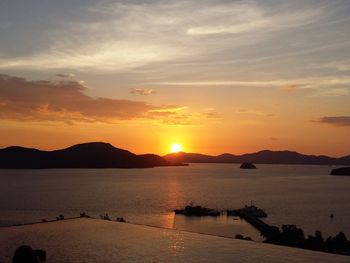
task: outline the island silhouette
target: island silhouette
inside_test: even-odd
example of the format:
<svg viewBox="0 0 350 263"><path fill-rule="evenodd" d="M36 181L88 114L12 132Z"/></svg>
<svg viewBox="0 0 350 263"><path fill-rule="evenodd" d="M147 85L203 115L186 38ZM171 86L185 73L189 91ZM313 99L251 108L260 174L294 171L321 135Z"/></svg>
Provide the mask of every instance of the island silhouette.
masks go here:
<svg viewBox="0 0 350 263"><path fill-rule="evenodd" d="M126 150L117 148L108 143L100 142L89 142L91 143L86 143L74 145L65 149L50 151L44 151L36 149L14 146L3 149L0 150L0 168L15 169L31 169L54 168L150 168L158 166L173 166L184 165L184 164L167 160L166 159L154 154L148 154L138 155Z"/></svg>
<svg viewBox="0 0 350 263"><path fill-rule="evenodd" d="M324 165L350 165L350 155L338 158L331 157L323 155L315 156L317 155L305 155L297 152L291 151L279 151L263 150L253 153L249 153L240 155L236 155L228 153L223 154L215 156L202 154L198 153L183 153L185 152L171 153L163 157L167 160L173 162L196 163L245 163L268 164L301 164Z"/></svg>
<svg viewBox="0 0 350 263"><path fill-rule="evenodd" d="M226 154L215 156L193 153L187 153L181 152L168 154L164 156L160 156L155 154L144 154L138 155L126 150L115 147L109 143L99 142L91 142L87 143L79 144L63 149L50 151L45 151L32 148L28 148L17 146L8 147L0 150L0 168L5 169L33 169L56 168L149 168L163 166L182 166L188 163L240 163L277 164L306 164L329 165L346 165L350 164L350 155L339 158L335 158L326 156L304 155L296 152L286 151L272 151L266 150L253 153L240 155Z"/></svg>
<svg viewBox="0 0 350 263"><path fill-rule="evenodd" d="M341 176L350 176L350 167L344 167L340 168L337 168L332 170L330 174L332 175Z"/></svg>

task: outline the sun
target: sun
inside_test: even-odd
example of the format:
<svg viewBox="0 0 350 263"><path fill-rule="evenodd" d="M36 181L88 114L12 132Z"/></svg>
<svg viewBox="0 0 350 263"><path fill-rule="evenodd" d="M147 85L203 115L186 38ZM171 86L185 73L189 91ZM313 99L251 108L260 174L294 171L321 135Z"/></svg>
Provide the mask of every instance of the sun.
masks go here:
<svg viewBox="0 0 350 263"><path fill-rule="evenodd" d="M171 151L172 153L176 153L182 151L182 146L179 144L172 144L171 147Z"/></svg>

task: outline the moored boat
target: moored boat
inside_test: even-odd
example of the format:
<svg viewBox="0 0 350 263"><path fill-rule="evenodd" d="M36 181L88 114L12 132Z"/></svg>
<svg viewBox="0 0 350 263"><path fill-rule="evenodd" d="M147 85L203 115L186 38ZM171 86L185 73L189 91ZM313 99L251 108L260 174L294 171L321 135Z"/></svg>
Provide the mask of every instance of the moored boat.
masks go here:
<svg viewBox="0 0 350 263"><path fill-rule="evenodd" d="M200 206L196 206L188 205L183 209L176 209L174 210L175 214L180 214L188 216L218 216L221 214L220 211L213 209L208 208Z"/></svg>
<svg viewBox="0 0 350 263"><path fill-rule="evenodd" d="M257 207L253 205L247 206L247 205L243 208L231 210L227 210L227 215L230 216L242 216L243 214L258 218L263 218L267 217L267 213L264 210Z"/></svg>

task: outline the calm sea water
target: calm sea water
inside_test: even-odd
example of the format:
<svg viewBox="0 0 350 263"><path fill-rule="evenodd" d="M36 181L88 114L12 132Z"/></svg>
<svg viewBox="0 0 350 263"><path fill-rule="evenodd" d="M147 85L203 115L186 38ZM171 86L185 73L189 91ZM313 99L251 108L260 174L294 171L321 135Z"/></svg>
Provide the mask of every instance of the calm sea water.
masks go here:
<svg viewBox="0 0 350 263"><path fill-rule="evenodd" d="M216 262L255 263L259 262L270 263L279 263L283 262L294 263L349 263L349 257L306 250L238 240L165 229L161 229L99 220L78 219L51 223L9 228L0 228L0 263L10 262L16 248L22 244L27 244L34 248L46 249L47 255L47 262L54 263L93 263L97 262L112 263L118 262L131 263L145 262L150 263L160 262L175 263L209 263Z"/></svg>
<svg viewBox="0 0 350 263"><path fill-rule="evenodd" d="M324 236L333 235L343 230L350 238L350 177L337 177L329 175L330 170L335 167L323 166L281 165L258 165L258 170L240 170L238 164L192 164L187 167L166 167L150 169L64 169L32 170L0 170L0 225L54 219L58 214L63 214L67 217L76 216L83 211L92 216L108 213L112 219L120 215L130 222L228 236L233 236L238 233L250 236L259 241L259 234L245 222L224 216L217 218L187 218L183 216L175 216L172 209L180 208L191 202L217 209L239 208L252 202L269 213L266 222L279 226L283 224L295 224L303 228L307 235L321 229ZM332 212L335 216L333 220L329 217Z"/></svg>

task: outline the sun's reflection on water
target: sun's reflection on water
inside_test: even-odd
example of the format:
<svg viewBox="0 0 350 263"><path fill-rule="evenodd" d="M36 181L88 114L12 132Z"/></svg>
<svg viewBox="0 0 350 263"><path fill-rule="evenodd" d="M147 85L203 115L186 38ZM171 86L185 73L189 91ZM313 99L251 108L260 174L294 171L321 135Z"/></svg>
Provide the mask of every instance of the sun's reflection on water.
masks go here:
<svg viewBox="0 0 350 263"><path fill-rule="evenodd" d="M176 256L178 256L184 253L184 252L185 247L184 232L178 231L171 232L165 231L164 230L163 235L169 241L168 248L169 252L168 250L169 255Z"/></svg>
<svg viewBox="0 0 350 263"><path fill-rule="evenodd" d="M179 188L179 184L177 180L172 180L166 185L167 191L167 196L166 207L169 208L169 209L166 214L162 216L162 227L169 228L174 228L175 222L175 214L171 211L176 208L177 208L182 205L184 201L183 200L180 187Z"/></svg>
<svg viewBox="0 0 350 263"><path fill-rule="evenodd" d="M175 213L172 212L165 215L162 215L162 227L167 228L174 228L175 224Z"/></svg>
<svg viewBox="0 0 350 263"><path fill-rule="evenodd" d="M184 250L185 246L184 241L184 233L179 231L172 235L172 244L168 247L170 248L172 253L176 253L174 254L180 253Z"/></svg>

